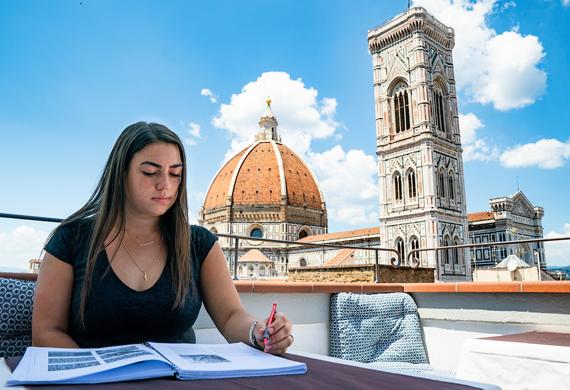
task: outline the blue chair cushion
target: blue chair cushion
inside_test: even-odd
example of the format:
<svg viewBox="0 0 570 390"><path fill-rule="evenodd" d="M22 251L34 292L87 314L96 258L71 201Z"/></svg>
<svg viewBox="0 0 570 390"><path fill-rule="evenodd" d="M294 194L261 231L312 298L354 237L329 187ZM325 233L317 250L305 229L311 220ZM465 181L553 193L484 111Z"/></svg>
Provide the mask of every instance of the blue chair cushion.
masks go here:
<svg viewBox="0 0 570 390"><path fill-rule="evenodd" d="M329 356L366 363L375 362L403 362L417 364L428 363L428 359L425 351L419 315L416 304L410 296L404 293L370 294L339 293L331 295Z"/></svg>
<svg viewBox="0 0 570 390"><path fill-rule="evenodd" d="M35 288L35 282L4 278L0 278L0 357L10 357L22 355L27 347L31 344L32 305Z"/></svg>

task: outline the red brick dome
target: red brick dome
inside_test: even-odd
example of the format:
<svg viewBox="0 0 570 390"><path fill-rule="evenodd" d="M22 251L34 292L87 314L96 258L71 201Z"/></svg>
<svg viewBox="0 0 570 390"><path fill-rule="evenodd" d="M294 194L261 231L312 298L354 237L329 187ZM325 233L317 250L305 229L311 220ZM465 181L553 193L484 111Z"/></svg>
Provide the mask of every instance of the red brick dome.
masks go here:
<svg viewBox="0 0 570 390"><path fill-rule="evenodd" d="M324 200L316 179L311 170L296 153L281 143L272 139L262 139L237 154L224 165L216 175L209 188L204 201L204 212L228 206L242 205L269 206L296 206L316 210L325 210Z"/></svg>

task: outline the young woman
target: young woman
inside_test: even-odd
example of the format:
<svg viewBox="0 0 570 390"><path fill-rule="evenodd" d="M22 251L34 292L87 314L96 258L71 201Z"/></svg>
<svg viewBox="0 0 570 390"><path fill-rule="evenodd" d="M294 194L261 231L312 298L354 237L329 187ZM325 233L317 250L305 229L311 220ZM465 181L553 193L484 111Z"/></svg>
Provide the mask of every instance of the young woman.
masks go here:
<svg viewBox="0 0 570 390"><path fill-rule="evenodd" d="M195 342L193 327L202 302L222 335L230 342L242 341L273 354L283 353L292 343L291 324L282 313L278 313L270 328L271 337L265 345L262 339L266 321L256 321L243 307L229 274L223 252L214 235L204 228L188 224L185 156L182 144L177 135L161 124L140 122L127 127L119 137L109 157L100 181L87 203L55 229L48 241L38 278L33 311L33 344L37 346L68 347L98 347L147 341L168 342Z"/></svg>

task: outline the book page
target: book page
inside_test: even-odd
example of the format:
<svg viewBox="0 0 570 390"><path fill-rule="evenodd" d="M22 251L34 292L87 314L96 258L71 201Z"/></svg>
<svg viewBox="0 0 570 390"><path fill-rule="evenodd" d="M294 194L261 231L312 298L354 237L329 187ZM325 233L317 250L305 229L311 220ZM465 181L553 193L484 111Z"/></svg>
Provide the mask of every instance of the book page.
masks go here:
<svg viewBox="0 0 570 390"><path fill-rule="evenodd" d="M146 361L156 361L160 363L161 371L168 370L172 372L171 364L152 349L142 344L126 345L102 348L82 349L35 347L28 347L21 361L9 379L8 384L34 383L83 383L80 378L89 376L91 383L97 383L97 378L95 374L108 371L115 372L117 368L127 366ZM128 370L131 379L138 379L137 373L133 369ZM108 382L113 378L108 375L103 375ZM117 375L123 378L117 380L124 380L125 373Z"/></svg>
<svg viewBox="0 0 570 390"><path fill-rule="evenodd" d="M306 364L289 360L263 352L248 346L243 343L223 344L176 344L148 343L178 368L178 376L182 379L217 378L248 376L256 376L290 374L297 374L306 372Z"/></svg>

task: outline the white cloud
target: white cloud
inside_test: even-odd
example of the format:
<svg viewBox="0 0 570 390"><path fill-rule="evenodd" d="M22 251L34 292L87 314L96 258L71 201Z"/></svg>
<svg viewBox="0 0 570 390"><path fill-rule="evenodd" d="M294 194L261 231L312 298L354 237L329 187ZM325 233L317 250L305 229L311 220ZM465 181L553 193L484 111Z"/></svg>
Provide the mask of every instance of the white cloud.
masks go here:
<svg viewBox="0 0 570 390"><path fill-rule="evenodd" d="M272 101L272 110L279 123L278 131L285 143L302 155L309 151L311 140L327 138L334 134L338 124L334 119L337 103L335 98L325 98L319 101L317 90L311 87L306 87L301 78L293 79L285 72L264 72L256 80L246 84L238 94L233 94L228 104L221 104L219 112L212 122L215 127L228 130L231 138L231 147L227 154L226 159L253 142L255 134L259 131L257 124L260 117L264 112L266 99L270 96Z"/></svg>
<svg viewBox="0 0 570 390"><path fill-rule="evenodd" d="M570 6L570 0L562 0L562 4L565 6Z"/></svg>
<svg viewBox="0 0 570 390"><path fill-rule="evenodd" d="M209 98L210 102L214 104L217 103L218 96L214 94L211 90L207 88L203 88L200 93L203 96L205 96Z"/></svg>
<svg viewBox="0 0 570 390"><path fill-rule="evenodd" d="M496 0L415 0L414 5L422 6L444 23L454 28L456 44L453 52L456 78L458 89L464 91L476 101L483 104L491 103L497 110L506 110L523 107L533 103L544 92L546 85L546 73L538 67L544 55L543 45L535 35L524 35L519 32L517 27L499 34L487 24L487 19L496 10L505 9L505 7L494 7Z"/></svg>
<svg viewBox="0 0 570 390"><path fill-rule="evenodd" d="M561 167L565 164L566 160L570 159L570 140L566 142L562 142L555 139L542 139L536 142L520 145L508 149L500 155L500 160L503 165L510 168L521 167L537 166L544 169L552 169Z"/></svg>
<svg viewBox="0 0 570 390"><path fill-rule="evenodd" d="M378 222L377 204L378 194L377 168L375 157L366 154L361 150L352 150L345 152L341 146L337 145L331 149L322 153L309 153L309 163L319 180L320 185L325 197L329 218L351 225L371 224L375 226Z"/></svg>
<svg viewBox="0 0 570 390"><path fill-rule="evenodd" d="M188 129L189 134L197 138L200 138L200 131L201 129L199 124L192 122L189 125L189 131Z"/></svg>
<svg viewBox="0 0 570 390"><path fill-rule="evenodd" d="M272 102L272 110L279 123L278 132L282 137L284 144L295 150L314 171L324 195L330 222L334 222L351 225L374 225L378 224L377 201L378 196L377 181L377 168L375 156L367 155L361 150L353 150L345 151L338 145L327 151L320 153L311 150L312 140L330 138L337 140L343 137L335 131L340 127L335 118L338 103L336 99L329 97L318 99L318 92L315 88L307 87L301 79L292 79L287 72L266 72L253 81L244 86L239 94L233 94L229 104L221 104L219 112L212 122L215 127L228 130L231 140L230 148L225 157L226 161L238 152L252 143L259 129L257 125L260 117L264 112L266 99L270 95Z"/></svg>
<svg viewBox="0 0 570 390"><path fill-rule="evenodd" d="M188 126L187 132L188 132L189 137L184 138L184 142L188 145L191 146L196 145L196 141L195 138L201 138L201 127L198 123L191 122Z"/></svg>
<svg viewBox="0 0 570 390"><path fill-rule="evenodd" d="M15 228L11 231L4 233L0 233L0 248L3 248L0 252L0 267L5 270L12 269L10 270L28 271L28 261L33 258L38 258L41 252L49 233L26 225L22 225Z"/></svg>
<svg viewBox="0 0 570 390"><path fill-rule="evenodd" d="M461 133L461 138L463 149L463 157L464 161L470 161L474 160L487 161L493 160L497 158L499 153L497 148L488 144L488 141L482 138L478 137L477 131L485 126L476 115L472 113L468 113L466 114L459 114L459 121Z"/></svg>
<svg viewBox="0 0 570 390"><path fill-rule="evenodd" d="M547 266L557 266L570 265L570 240L562 240L564 241L546 242L544 243L545 247ZM552 231L545 235L545 238L570 237L570 223L566 223L563 228L563 231L561 232Z"/></svg>

